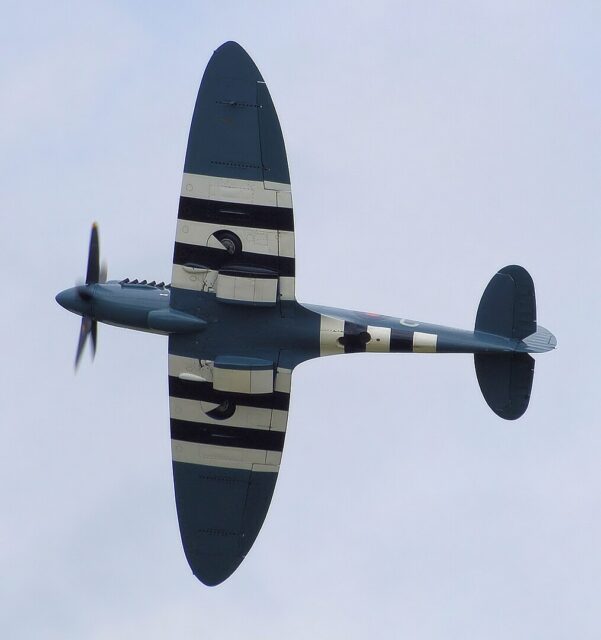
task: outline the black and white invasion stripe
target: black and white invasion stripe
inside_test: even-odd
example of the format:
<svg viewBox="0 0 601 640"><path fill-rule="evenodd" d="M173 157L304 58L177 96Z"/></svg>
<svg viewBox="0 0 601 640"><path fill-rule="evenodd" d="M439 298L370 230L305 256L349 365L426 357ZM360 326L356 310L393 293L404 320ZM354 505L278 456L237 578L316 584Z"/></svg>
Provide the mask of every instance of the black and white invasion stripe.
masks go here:
<svg viewBox="0 0 601 640"><path fill-rule="evenodd" d="M334 317L322 314L320 328L320 356L343 353L374 352L419 353L436 352L437 334L420 332L408 327L397 328L382 327L377 325L359 324Z"/></svg>
<svg viewBox="0 0 601 640"><path fill-rule="evenodd" d="M199 380L202 373L200 363L197 359L169 354L169 383L172 453L174 461L212 466L274 472L278 471L284 443L289 403L291 370L280 368L276 369L274 392L267 394L248 394L219 392L214 389L212 382ZM219 416L219 408L225 405L233 409Z"/></svg>
<svg viewBox="0 0 601 640"><path fill-rule="evenodd" d="M176 289L180 288L201 291L212 291L218 273L221 269L232 266L240 266L257 270L263 269L272 272L279 281L279 300L294 300L295 261L294 256L294 224L290 186L285 184L190 174L184 174L181 193L173 261L172 285ZM232 256L218 239L220 233L232 233L238 238L240 249Z"/></svg>

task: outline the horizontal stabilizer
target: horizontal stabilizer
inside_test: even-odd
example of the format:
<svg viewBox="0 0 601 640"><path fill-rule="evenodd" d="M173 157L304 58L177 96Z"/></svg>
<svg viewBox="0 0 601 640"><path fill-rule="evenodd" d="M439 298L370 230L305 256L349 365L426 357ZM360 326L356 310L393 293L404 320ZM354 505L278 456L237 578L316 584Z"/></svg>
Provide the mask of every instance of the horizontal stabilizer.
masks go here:
<svg viewBox="0 0 601 640"><path fill-rule="evenodd" d="M481 299L476 318L475 330L514 339L520 340L536 332L536 306L534 285L531 276L522 266L510 265L498 271L488 284Z"/></svg>
<svg viewBox="0 0 601 640"><path fill-rule="evenodd" d="M474 331L495 335L514 341L513 353L494 354L490 353L477 353L474 357L478 383L487 403L496 414L507 420L514 420L523 415L529 404L533 379L535 362L529 353L540 353L554 349L557 343L551 332L536 324L536 300L533 280L528 272L521 266L511 265L503 268L494 275L485 290L478 308Z"/></svg>
<svg viewBox="0 0 601 640"><path fill-rule="evenodd" d="M534 359L526 353L516 353L506 354L475 354L474 358L477 377L481 391L489 407L501 418L509 420L515 420L523 415L529 404L534 372Z"/></svg>

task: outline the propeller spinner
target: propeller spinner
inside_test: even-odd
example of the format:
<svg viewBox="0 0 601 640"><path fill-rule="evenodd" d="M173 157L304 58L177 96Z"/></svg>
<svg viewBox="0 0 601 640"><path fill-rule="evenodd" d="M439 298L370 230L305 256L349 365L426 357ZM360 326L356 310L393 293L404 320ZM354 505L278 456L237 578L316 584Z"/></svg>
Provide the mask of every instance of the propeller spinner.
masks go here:
<svg viewBox="0 0 601 640"><path fill-rule="evenodd" d="M107 279L107 268L106 263L100 263L99 256L99 244L98 227L94 222L91 232L85 284L80 285L62 292L56 296L57 302L66 308L82 315L82 319L75 360L75 369L77 369L89 335L91 337L92 357L95 355L97 343L97 322L90 314L94 291L93 286L98 283L105 283Z"/></svg>

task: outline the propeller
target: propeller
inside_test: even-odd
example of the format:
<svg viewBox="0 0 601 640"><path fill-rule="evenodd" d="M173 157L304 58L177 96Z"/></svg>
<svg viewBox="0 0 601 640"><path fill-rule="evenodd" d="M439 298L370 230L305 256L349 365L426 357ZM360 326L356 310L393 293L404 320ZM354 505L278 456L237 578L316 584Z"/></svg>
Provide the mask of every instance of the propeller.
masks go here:
<svg viewBox="0 0 601 640"><path fill-rule="evenodd" d="M92 226L89 249L85 285L81 285L77 287L77 293L82 300L89 301L93 300L93 290L90 286L99 283L105 283L107 279L107 267L106 262L100 263L99 254L99 245L98 228L95 222ZM82 318L75 360L75 369L77 369L89 335L91 337L92 358L95 354L97 345L97 321L92 317L85 314Z"/></svg>

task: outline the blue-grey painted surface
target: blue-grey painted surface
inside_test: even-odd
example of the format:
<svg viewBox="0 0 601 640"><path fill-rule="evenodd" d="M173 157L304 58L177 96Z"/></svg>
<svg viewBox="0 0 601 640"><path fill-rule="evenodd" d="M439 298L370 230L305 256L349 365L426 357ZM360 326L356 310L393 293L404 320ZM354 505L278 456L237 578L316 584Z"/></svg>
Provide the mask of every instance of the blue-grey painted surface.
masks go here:
<svg viewBox="0 0 601 640"><path fill-rule="evenodd" d="M172 353L214 360L221 355L265 358L274 362L273 355L285 350L290 368L304 361L320 356L320 317L325 315L359 325L389 328L410 339L415 331L438 335L436 353L538 353L541 349L514 338L478 331L462 330L424 322L330 307L292 302L286 303L294 308L294 314L289 317L282 317L276 308L252 307L217 301L215 294L179 290L179 296L189 300L180 318L194 317L200 320L198 332L191 331L186 321L178 327L179 316L174 316L172 328L166 332L172 333ZM165 328L152 327L152 318L169 308L170 290L146 286L111 284L95 285L90 291L91 300L83 305L77 297L77 287L57 294L59 304L79 315L88 313L101 322L158 333L166 333Z"/></svg>
<svg viewBox="0 0 601 640"><path fill-rule="evenodd" d="M193 115L185 162L185 172L189 173L259 181L263 180L285 183L290 182L285 149L278 119L266 86L257 67L242 47L233 42L227 42L218 49L211 59L204 74Z"/></svg>
<svg viewBox="0 0 601 640"><path fill-rule="evenodd" d="M222 303L216 300L215 294L180 291L180 307L177 311L169 308L170 289L112 283L91 285L88 300L83 306L75 288L57 295L58 302L75 313L91 315L100 321L135 329L161 333L170 331L169 353L184 356L221 362L228 366L267 362L292 369L300 363L320 356L320 323L322 315L340 319L351 326L364 327L371 326L389 328L392 335L401 336L399 344L410 345L414 331L437 334L437 352L486 354L475 363L480 386L489 406L504 419L516 419L528 406L533 367L528 368L528 360L511 358L536 349L519 340L482 332L461 330L410 320L335 308L289 302L294 308L294 314L282 316L277 308L253 307ZM185 554L194 574L205 584L214 585L223 581L237 568L254 541L265 518L277 477L276 473L260 473L173 462L174 480L179 521ZM190 332L190 321L197 318L203 329ZM166 322L158 328L153 320L159 313ZM181 314L170 326L167 321L169 313Z"/></svg>
<svg viewBox="0 0 601 640"><path fill-rule="evenodd" d="M436 335L433 350L439 353L475 353L479 384L490 407L500 416L510 420L520 416L527 407L533 371L527 353L547 350L556 346L552 335L542 331L529 341L536 329L534 288L530 276L519 266L506 267L489 283L478 313L475 332L399 318L280 300L273 306L251 306L217 300L214 293L123 282L97 283L99 271L96 238L92 274L87 285L60 292L56 300L67 309L92 320L150 332L169 333L169 353L199 360L239 362L260 360L289 369L321 355L320 343L322 316L337 319L343 334L336 334L341 353L364 351L371 338L368 327L390 329L390 351L413 352L416 338ZM185 172L204 176L290 183L283 137L267 88L254 63L239 45L228 42L214 53L203 78L194 112L185 163ZM268 509L278 474L174 461L173 466L177 509L184 550L192 571L207 585L219 584L235 570L254 542ZM175 243L174 264L203 263L199 256L218 261L210 269L228 268L228 253L191 244ZM294 277L294 259L239 252L236 257L238 267L268 268L279 276ZM198 210L182 197L178 218L216 222L238 214L205 208ZM228 447L226 431L213 425L197 424L197 433L187 441L201 444L220 436ZM247 207L244 212L246 226L252 227L253 218L269 221L270 229L279 229L277 212ZM281 223L287 232L293 228L291 210L287 209ZM172 433L183 433L182 421L172 418ZM250 439L258 437L248 429L243 436ZM181 383L173 375L169 389ZM274 445L280 453L284 437ZM95 340L95 323L88 330ZM276 401L275 391L267 400Z"/></svg>
<svg viewBox="0 0 601 640"><path fill-rule="evenodd" d="M214 366L218 368L232 370L266 370L273 369L274 362L257 358L234 356L218 356L214 362Z"/></svg>
<svg viewBox="0 0 601 640"><path fill-rule="evenodd" d="M183 545L186 557L195 575L205 584L211 586L221 583L238 567L256 539L271 501L277 474L253 472L235 469L228 469L174 462L173 468L176 503Z"/></svg>
<svg viewBox="0 0 601 640"><path fill-rule="evenodd" d="M536 332L536 305L534 284L530 275L524 268L517 265L510 265L500 270L491 280L483 293L476 317L476 330L520 340Z"/></svg>

